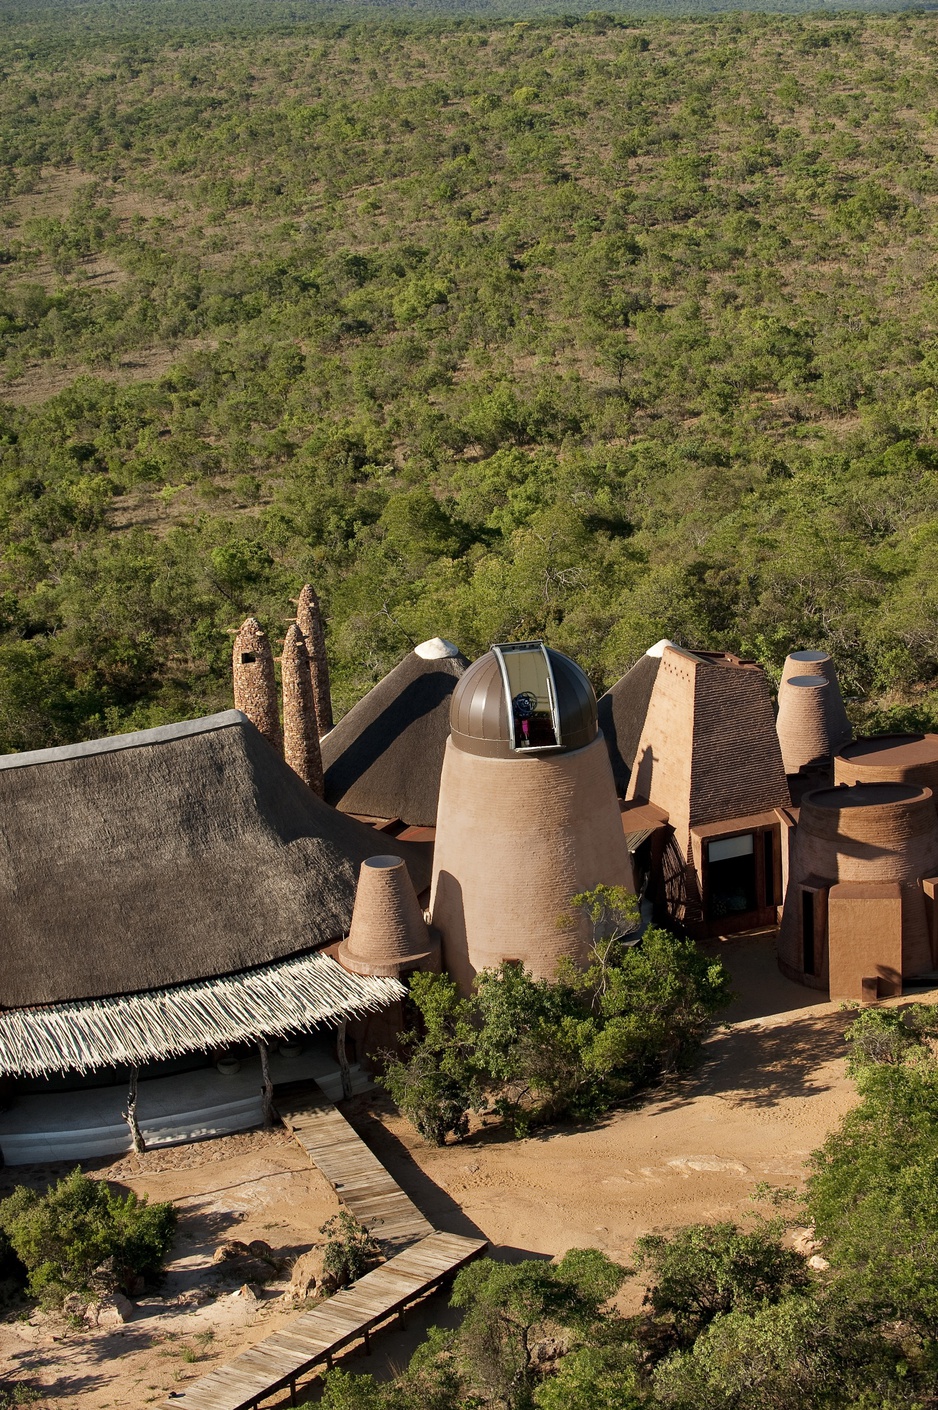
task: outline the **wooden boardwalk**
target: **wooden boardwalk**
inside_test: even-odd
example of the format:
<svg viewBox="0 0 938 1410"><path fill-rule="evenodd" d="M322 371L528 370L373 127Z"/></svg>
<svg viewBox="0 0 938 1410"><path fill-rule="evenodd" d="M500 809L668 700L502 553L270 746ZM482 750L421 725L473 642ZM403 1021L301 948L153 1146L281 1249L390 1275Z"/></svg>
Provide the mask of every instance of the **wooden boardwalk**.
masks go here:
<svg viewBox="0 0 938 1410"><path fill-rule="evenodd" d="M370 1331L441 1285L453 1273L486 1250L487 1241L437 1232L323 1093L298 1100L277 1102L281 1119L333 1187L340 1200L393 1256L384 1264L296 1319L229 1363L206 1374L185 1391L164 1402L166 1410L257 1410L263 1400L289 1392L291 1406L297 1403L297 1381L319 1367L331 1368L333 1355L362 1337L368 1348Z"/></svg>
<svg viewBox="0 0 938 1410"><path fill-rule="evenodd" d="M278 1102L277 1108L283 1122L332 1186L341 1201L357 1219L381 1243L392 1249L402 1248L433 1233L434 1229L328 1098L311 1096L294 1103Z"/></svg>
<svg viewBox="0 0 938 1410"><path fill-rule="evenodd" d="M333 1354L362 1337L368 1347L369 1331L443 1283L450 1275L486 1250L487 1241L442 1233L432 1233L309 1312L302 1315L231 1362L206 1374L182 1393L165 1402L166 1410L256 1410L265 1399L288 1392L291 1406L297 1403L297 1381L320 1366L331 1367Z"/></svg>

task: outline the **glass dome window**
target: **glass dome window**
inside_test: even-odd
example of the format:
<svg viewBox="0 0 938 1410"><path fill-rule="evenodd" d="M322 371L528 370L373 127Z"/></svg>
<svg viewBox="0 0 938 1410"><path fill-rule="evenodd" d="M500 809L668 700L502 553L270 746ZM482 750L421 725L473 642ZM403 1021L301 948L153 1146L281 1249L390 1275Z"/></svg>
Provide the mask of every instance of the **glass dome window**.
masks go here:
<svg viewBox="0 0 938 1410"><path fill-rule="evenodd" d="M549 654L541 641L494 645L492 650L498 661L507 700L511 745L514 751L539 751L562 748L556 685Z"/></svg>

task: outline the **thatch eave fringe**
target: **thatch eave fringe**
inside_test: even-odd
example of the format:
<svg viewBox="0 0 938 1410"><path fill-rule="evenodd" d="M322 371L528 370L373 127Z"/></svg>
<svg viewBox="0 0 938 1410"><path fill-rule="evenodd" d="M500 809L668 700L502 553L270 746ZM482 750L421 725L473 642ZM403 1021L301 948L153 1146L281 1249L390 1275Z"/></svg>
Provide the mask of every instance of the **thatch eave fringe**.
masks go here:
<svg viewBox="0 0 938 1410"><path fill-rule="evenodd" d="M108 1065L135 1065L241 1041L284 1036L318 1025L332 1025L377 1010L404 996L405 990L398 980L349 974L329 956L318 953L275 963L240 974L130 995L0 1012L0 1075L40 1076L51 1072L88 1071Z"/></svg>

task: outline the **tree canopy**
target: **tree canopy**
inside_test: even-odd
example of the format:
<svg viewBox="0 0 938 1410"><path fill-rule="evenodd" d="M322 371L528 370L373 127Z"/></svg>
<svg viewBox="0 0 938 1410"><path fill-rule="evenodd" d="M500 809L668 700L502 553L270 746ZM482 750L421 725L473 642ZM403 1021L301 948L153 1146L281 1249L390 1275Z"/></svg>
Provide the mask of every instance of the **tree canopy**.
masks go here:
<svg viewBox="0 0 938 1410"><path fill-rule="evenodd" d="M611 683L657 638L740 651L777 672L789 648L822 647L834 654L858 721L879 729L936 721L936 316L935 18L924 15L654 20L599 14L525 20L312 18L276 8L110 6L37 4L7 7L0 59L0 749L35 747L205 712L230 702L228 631L251 611L276 633L300 584L313 580L325 605L338 709L345 709L416 642L439 633L476 655L496 640L540 636L581 660L597 687Z"/></svg>

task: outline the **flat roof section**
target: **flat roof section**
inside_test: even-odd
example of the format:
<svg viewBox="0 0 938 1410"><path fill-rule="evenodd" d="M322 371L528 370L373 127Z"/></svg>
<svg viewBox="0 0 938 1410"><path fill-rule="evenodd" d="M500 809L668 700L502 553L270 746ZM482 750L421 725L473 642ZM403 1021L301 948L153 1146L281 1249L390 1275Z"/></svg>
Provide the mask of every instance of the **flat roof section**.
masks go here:
<svg viewBox="0 0 938 1410"><path fill-rule="evenodd" d="M804 802L816 807L841 811L846 808L879 807L892 804L906 803L932 797L931 789L917 785L894 782L866 782L850 786L843 786L816 790L806 795Z"/></svg>
<svg viewBox="0 0 938 1410"><path fill-rule="evenodd" d="M938 734L898 734L861 738L839 750L839 757L870 766L886 768L906 768L921 765L938 764Z"/></svg>

